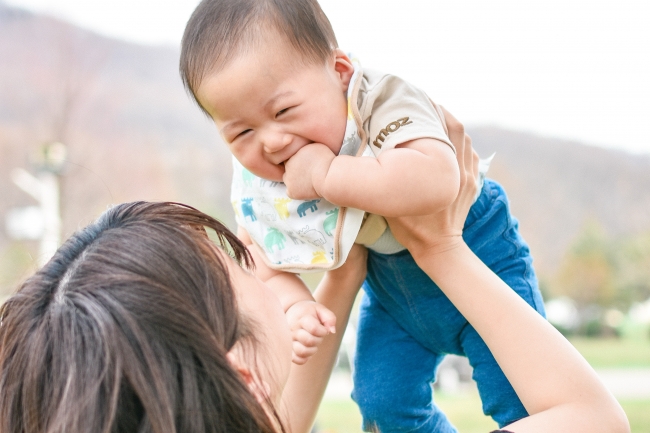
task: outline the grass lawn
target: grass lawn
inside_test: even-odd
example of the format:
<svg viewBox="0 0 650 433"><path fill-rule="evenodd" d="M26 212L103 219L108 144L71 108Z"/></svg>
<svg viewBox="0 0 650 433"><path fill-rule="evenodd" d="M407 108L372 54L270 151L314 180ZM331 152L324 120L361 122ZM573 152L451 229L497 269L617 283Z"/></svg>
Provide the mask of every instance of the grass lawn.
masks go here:
<svg viewBox="0 0 650 433"><path fill-rule="evenodd" d="M646 338L626 338L618 339L610 338L606 339L582 338L574 337L569 340L594 368L634 368L645 367L650 368L650 339Z"/></svg>
<svg viewBox="0 0 650 433"><path fill-rule="evenodd" d="M650 368L650 340L646 337L648 333L644 332L638 338L606 339L573 338L569 339L594 368ZM461 433L487 433L496 427L493 421L482 414L480 400L475 387L471 387L467 390L453 395L437 392L435 397L438 404ZM348 399L338 400L325 400L321 406L317 420L317 426L320 433L360 433L361 418L355 403ZM619 400L630 421L632 433L650 433L650 398L640 400Z"/></svg>
<svg viewBox="0 0 650 433"><path fill-rule="evenodd" d="M461 433L487 433L497 428L496 424L489 418L485 417L482 413L480 400L475 387L454 395L448 395L437 392L435 398L437 403ZM320 433L356 433L361 432L361 417L355 403L348 399L325 400L320 408L316 425Z"/></svg>
<svg viewBox="0 0 650 433"><path fill-rule="evenodd" d="M338 399L334 400L324 400L319 409L315 426L319 433L356 433L361 432L361 416L355 403L349 399Z"/></svg>
<svg viewBox="0 0 650 433"><path fill-rule="evenodd" d="M478 394L474 392L470 392L453 396L447 395L439 395L436 400L439 405L458 429L460 433L487 433L497 427L493 421L482 414ZM325 400L321 406L318 416L316 425L319 433L360 433L361 418L356 405L350 400ZM620 402L630 421L631 427L631 433L650 433L650 400L622 400Z"/></svg>
<svg viewBox="0 0 650 433"><path fill-rule="evenodd" d="M571 338L570 341L594 368L650 368L650 340L646 331L633 336L629 335L625 338L617 339ZM437 392L434 399L461 433L487 433L496 428L496 424L482 413L481 404L476 387L471 387L457 394L446 394ZM324 400L319 411L316 425L320 433L361 433L361 416L355 403L351 399ZM619 400L628 417L633 433L650 433L650 399L642 400Z"/></svg>
<svg viewBox="0 0 650 433"><path fill-rule="evenodd" d="M619 400L620 403L627 415L631 425L631 433L646 433L650 432L650 399L645 400Z"/></svg>

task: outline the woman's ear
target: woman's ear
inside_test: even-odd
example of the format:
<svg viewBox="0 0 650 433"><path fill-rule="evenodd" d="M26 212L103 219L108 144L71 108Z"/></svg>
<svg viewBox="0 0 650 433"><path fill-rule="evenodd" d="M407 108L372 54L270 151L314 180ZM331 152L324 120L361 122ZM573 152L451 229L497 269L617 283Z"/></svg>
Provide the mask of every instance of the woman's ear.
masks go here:
<svg viewBox="0 0 650 433"><path fill-rule="evenodd" d="M354 67L351 60L349 58L341 49L337 48L333 50L334 69L341 83L342 90L345 92L347 90L351 80L354 73Z"/></svg>
<svg viewBox="0 0 650 433"><path fill-rule="evenodd" d="M264 406L268 401L270 397L270 386L264 381L260 379L257 375L253 373L243 360L243 354L240 345L236 344L226 355L228 361L235 371L237 371L249 389L260 405Z"/></svg>

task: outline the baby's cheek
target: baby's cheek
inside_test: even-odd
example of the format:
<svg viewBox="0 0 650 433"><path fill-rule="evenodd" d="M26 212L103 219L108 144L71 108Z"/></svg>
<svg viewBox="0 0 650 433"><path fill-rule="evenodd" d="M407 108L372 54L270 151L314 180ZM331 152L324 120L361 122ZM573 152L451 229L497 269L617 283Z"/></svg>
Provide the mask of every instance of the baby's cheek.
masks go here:
<svg viewBox="0 0 650 433"><path fill-rule="evenodd" d="M323 138L320 142L324 144L337 156L343 144L346 126L347 122L344 120L341 125L340 122L333 122L331 126L324 128L321 134Z"/></svg>
<svg viewBox="0 0 650 433"><path fill-rule="evenodd" d="M261 178L277 182L281 182L285 171L283 165L275 165L260 156L259 158L249 159L245 162L240 159L240 162L248 171Z"/></svg>

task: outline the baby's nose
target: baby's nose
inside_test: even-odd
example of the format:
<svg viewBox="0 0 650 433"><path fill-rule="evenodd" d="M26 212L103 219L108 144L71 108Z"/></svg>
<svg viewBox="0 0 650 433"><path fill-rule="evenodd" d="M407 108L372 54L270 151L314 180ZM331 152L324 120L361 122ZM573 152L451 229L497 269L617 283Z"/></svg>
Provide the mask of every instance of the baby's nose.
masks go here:
<svg viewBox="0 0 650 433"><path fill-rule="evenodd" d="M282 132L278 131L268 131L262 138L265 151L268 153L275 153L282 150L291 143L291 136Z"/></svg>

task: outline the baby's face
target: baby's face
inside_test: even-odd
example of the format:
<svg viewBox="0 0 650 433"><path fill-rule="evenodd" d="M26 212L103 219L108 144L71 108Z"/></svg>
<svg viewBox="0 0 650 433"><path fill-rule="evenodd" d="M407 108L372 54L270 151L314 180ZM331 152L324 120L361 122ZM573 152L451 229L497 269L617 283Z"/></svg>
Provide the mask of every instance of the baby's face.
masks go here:
<svg viewBox="0 0 650 433"><path fill-rule="evenodd" d="M196 92L198 99L211 116L228 146L240 163L257 176L274 181L281 181L284 173L284 163L303 146L310 143L322 143L338 154L344 138L347 115L347 101L345 93L353 72L353 66L345 54L337 49L324 64L303 64L293 48L275 38L270 39L229 62L226 67L206 77L201 83Z"/></svg>

